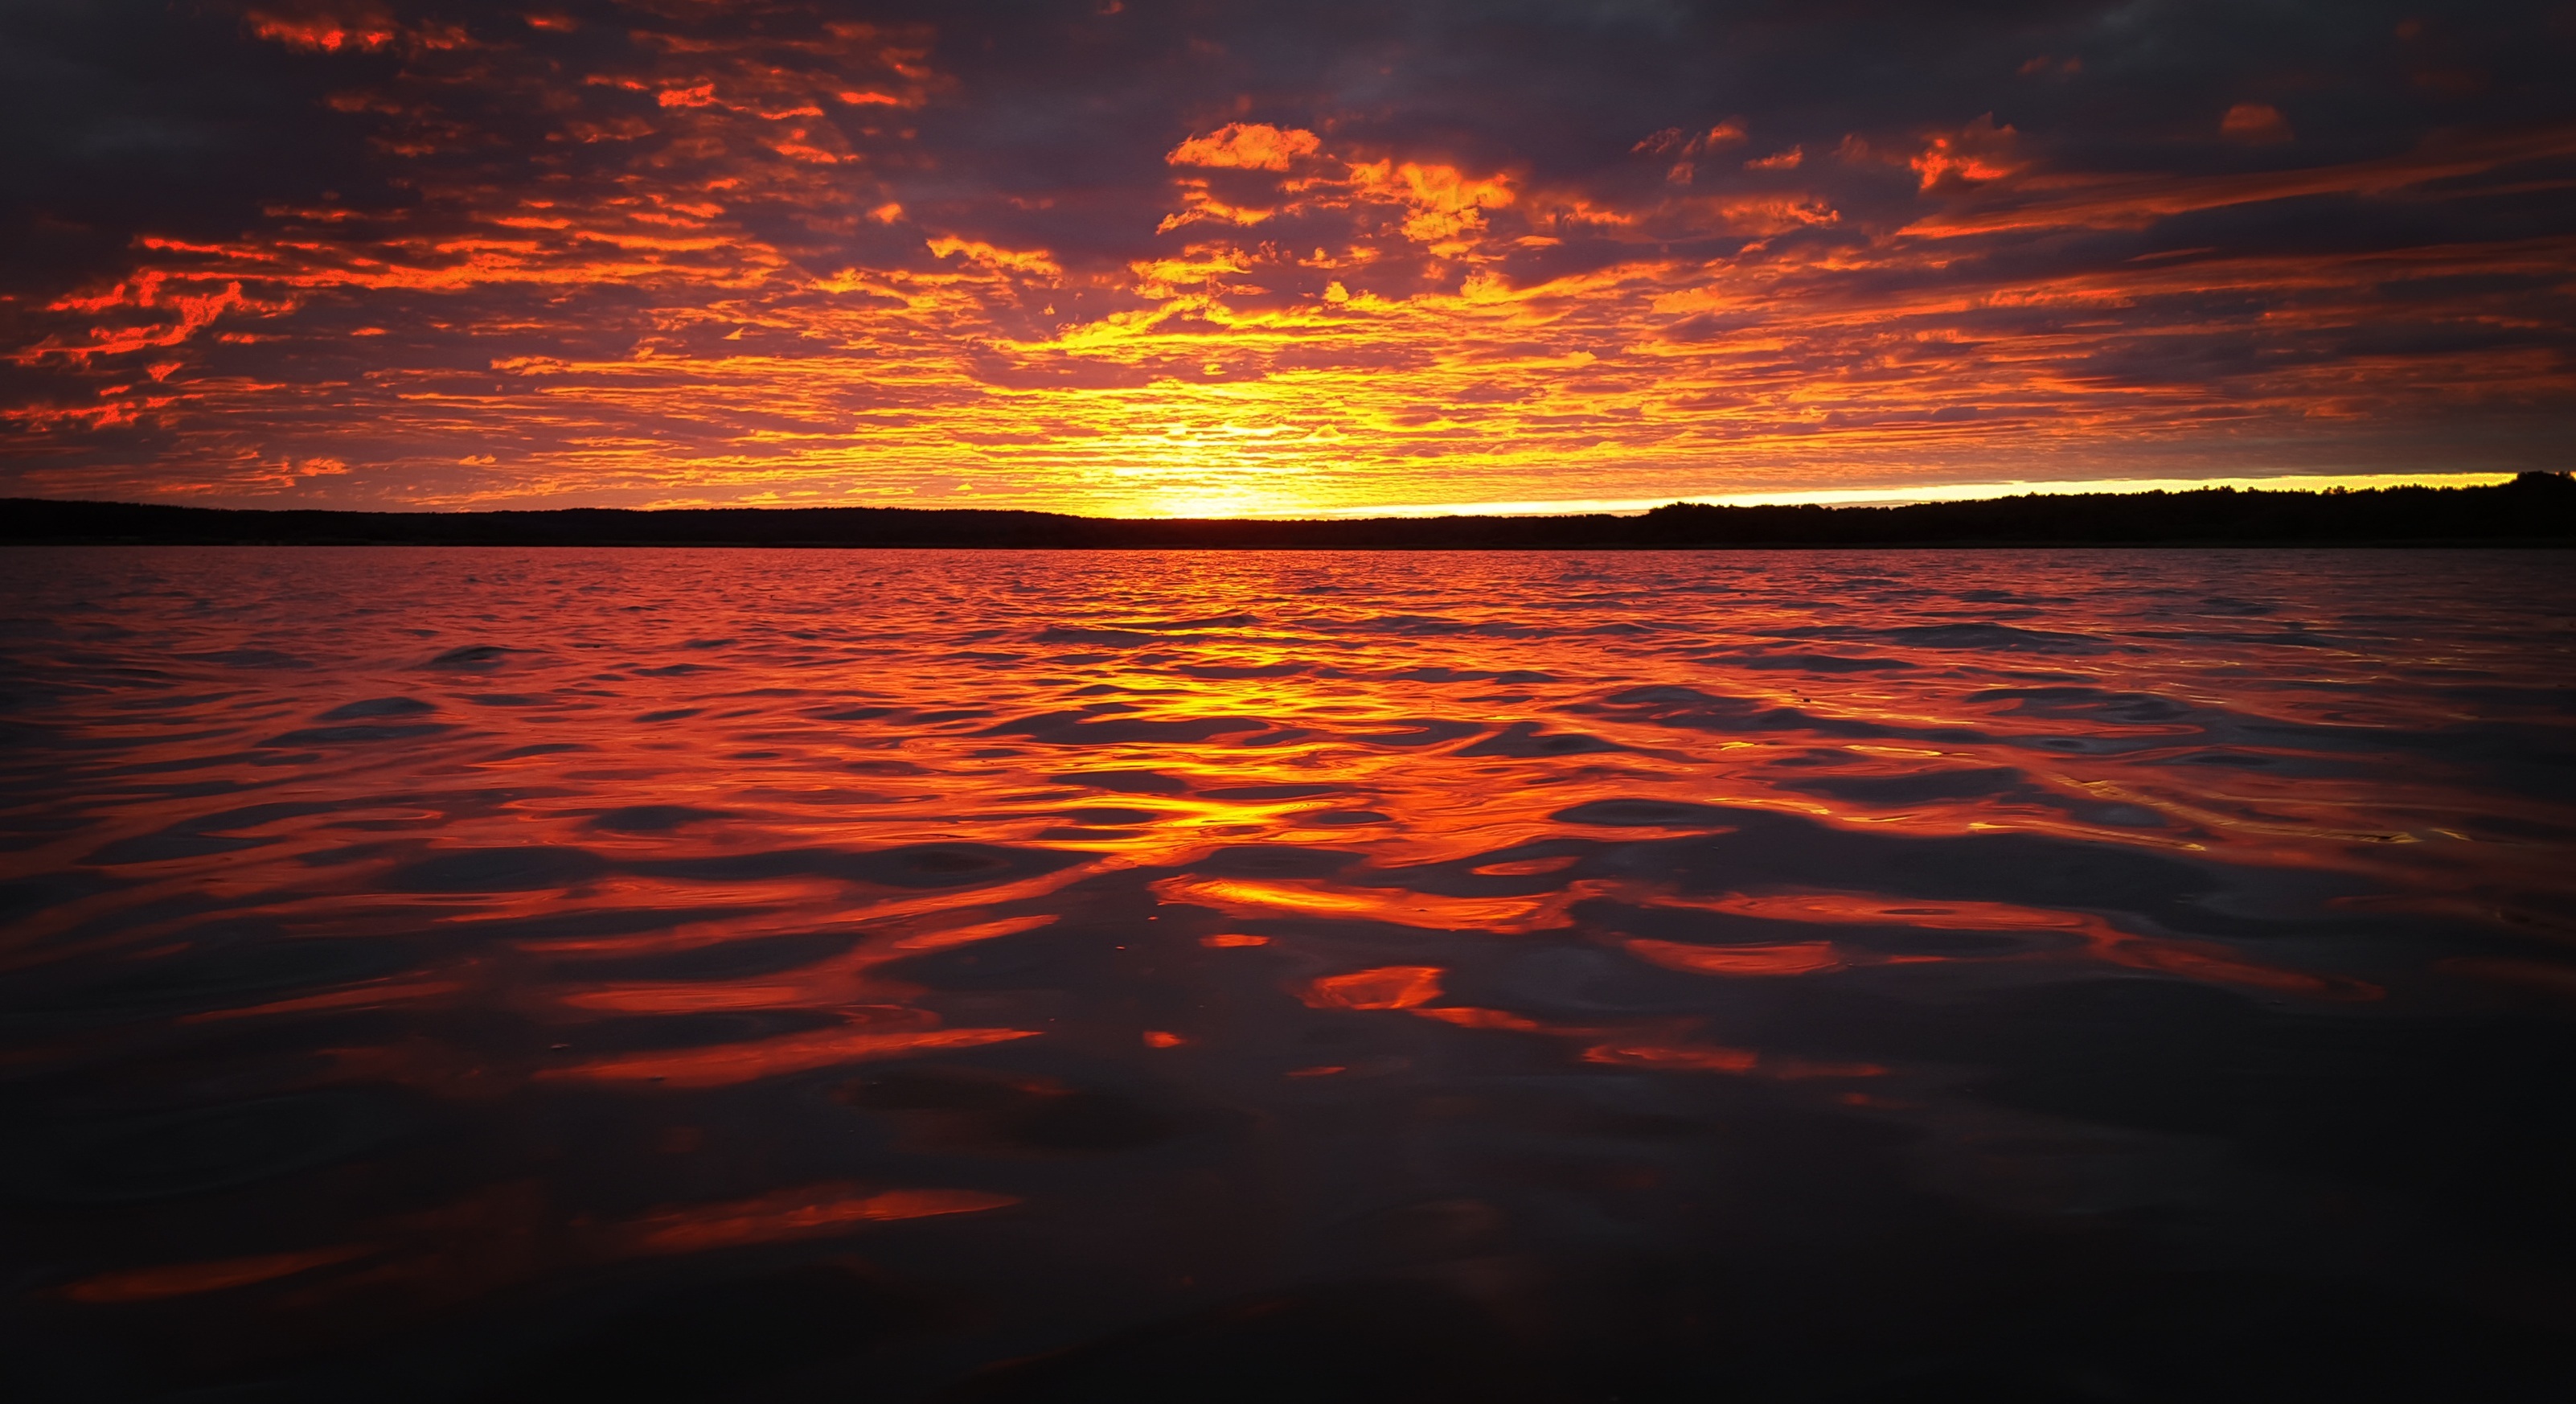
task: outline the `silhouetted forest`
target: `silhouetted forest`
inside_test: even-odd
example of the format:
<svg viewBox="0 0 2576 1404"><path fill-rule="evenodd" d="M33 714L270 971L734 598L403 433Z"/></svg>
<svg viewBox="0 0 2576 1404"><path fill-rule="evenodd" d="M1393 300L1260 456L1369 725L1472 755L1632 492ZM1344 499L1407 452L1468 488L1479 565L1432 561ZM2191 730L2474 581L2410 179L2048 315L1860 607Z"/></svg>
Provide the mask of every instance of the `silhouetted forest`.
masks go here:
<svg viewBox="0 0 2576 1404"><path fill-rule="evenodd" d="M1193 549L1639 549L1751 547L2576 543L2576 483L2563 473L2533 473L2495 486L2306 492L2211 489L2172 493L2045 495L1886 507L1668 505L1640 515L1468 516L1334 520L1101 519L1038 512L883 508L576 509L445 513L227 510L146 504L0 499L0 543L507 545Z"/></svg>

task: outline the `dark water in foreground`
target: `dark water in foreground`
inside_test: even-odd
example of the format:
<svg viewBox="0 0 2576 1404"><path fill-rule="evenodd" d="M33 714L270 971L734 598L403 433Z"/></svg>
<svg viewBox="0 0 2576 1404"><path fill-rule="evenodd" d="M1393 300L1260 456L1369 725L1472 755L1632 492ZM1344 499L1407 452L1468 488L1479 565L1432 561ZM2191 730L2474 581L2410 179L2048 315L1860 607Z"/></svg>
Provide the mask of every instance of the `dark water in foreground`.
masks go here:
<svg viewBox="0 0 2576 1404"><path fill-rule="evenodd" d="M2013 1400L2566 1399L2576 1377L2576 554L2343 552L1259 555L88 549L5 553L5 942L0 942L0 1350L22 1398L239 1400L1476 1399Z"/></svg>

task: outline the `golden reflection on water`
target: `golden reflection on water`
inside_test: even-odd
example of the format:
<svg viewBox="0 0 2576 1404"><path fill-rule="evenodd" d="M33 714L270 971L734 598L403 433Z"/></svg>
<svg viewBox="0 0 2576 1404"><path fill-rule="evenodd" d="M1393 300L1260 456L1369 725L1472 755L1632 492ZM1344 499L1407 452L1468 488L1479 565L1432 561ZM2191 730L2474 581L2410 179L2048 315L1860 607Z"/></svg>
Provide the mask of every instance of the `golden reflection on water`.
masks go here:
<svg viewBox="0 0 2576 1404"><path fill-rule="evenodd" d="M2450 1017L2515 999L2567 1002L2570 633L2556 557L2059 553L1542 556L92 550L11 555L14 654L7 1069L42 1128L4 1167L19 1202L119 1206L39 1240L54 1299L92 1310L221 1297L228 1329L292 1337L285 1312L329 1308L356 1341L389 1338L405 1314L634 1261L890 1232L913 1219L1021 1225L960 1261L1083 1260L1071 1222L1123 1196L1065 1167L1123 1156L1140 1193L1212 1196L1239 1223L1414 1192L1386 1165L1370 1190L1284 1187L1303 1154L1226 1127L1300 1124L1313 1098L1414 1098L1426 1126L1525 1085L1600 1111L1652 1077L1660 1099L1788 1098L1808 1116L1876 1117L1940 1144L2007 1114L1960 1089L1961 1069L2010 1055L1942 1033L2103 981L2155 982L2281 1020ZM1186 1279L1258 1286L1276 1250L1216 1235ZM1023 1320L991 1328L997 1353L1049 1339ZM1492 1198L1494 1167L1443 1172ZM1169 1305L1129 1285L1131 1317Z"/></svg>

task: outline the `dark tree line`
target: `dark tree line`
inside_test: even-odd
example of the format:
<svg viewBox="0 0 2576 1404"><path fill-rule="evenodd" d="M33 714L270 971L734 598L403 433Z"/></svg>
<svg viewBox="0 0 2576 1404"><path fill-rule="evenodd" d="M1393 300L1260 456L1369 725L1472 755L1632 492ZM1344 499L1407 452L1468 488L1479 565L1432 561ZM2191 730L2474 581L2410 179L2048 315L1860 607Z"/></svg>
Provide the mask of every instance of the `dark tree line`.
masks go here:
<svg viewBox="0 0 2576 1404"><path fill-rule="evenodd" d="M227 510L146 504L0 499L0 543L700 546L1172 549L1619 549L1842 546L2576 543L2576 483L2565 474L2534 472L2500 485L2456 488L2409 487L2316 493L2210 489L2173 493L2045 495L1887 507L1668 505L1638 516L1469 517L1283 521L1100 519L1038 512L883 508L577 509L443 513Z"/></svg>

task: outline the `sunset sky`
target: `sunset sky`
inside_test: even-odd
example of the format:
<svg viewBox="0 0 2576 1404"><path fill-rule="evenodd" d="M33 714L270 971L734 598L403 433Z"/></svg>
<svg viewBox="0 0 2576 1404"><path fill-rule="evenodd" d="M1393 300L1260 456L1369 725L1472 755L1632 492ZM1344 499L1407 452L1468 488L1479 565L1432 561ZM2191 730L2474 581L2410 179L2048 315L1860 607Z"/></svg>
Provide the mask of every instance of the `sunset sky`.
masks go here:
<svg viewBox="0 0 2576 1404"><path fill-rule="evenodd" d="M1105 514L1246 514L1937 492L1963 484L2487 473L2576 464L2576 4L2379 4L2358 0L1596 3L841 3L50 0L0 12L0 228L0 493L250 506L457 507L754 503L1035 507Z"/></svg>

